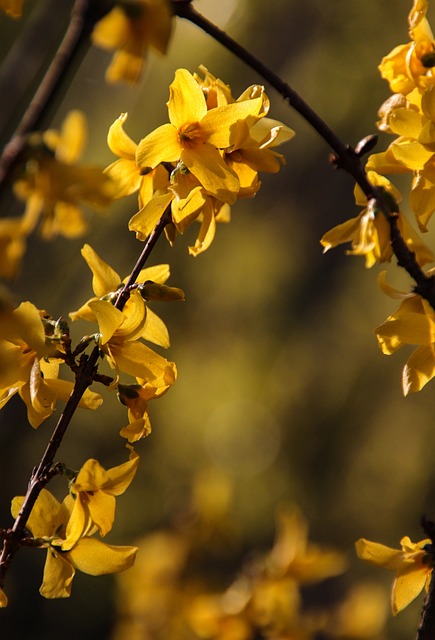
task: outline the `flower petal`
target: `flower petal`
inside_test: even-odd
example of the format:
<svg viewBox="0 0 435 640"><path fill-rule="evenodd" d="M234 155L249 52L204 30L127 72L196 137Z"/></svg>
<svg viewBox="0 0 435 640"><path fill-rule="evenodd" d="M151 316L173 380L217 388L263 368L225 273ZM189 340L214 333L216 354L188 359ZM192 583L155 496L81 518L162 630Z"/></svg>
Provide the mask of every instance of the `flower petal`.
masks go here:
<svg viewBox="0 0 435 640"><path fill-rule="evenodd" d="M137 547L129 546L120 546L108 545L96 539L85 537L79 541L75 547L69 552L68 557L76 568L85 573L96 576L123 571L129 568L133 565L137 551Z"/></svg>

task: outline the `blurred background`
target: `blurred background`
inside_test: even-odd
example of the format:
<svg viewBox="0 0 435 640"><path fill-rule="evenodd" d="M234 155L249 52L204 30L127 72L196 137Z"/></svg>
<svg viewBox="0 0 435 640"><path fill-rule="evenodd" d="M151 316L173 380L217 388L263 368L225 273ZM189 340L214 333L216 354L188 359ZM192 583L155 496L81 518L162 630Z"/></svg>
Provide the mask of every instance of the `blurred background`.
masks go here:
<svg viewBox="0 0 435 640"><path fill-rule="evenodd" d="M416 396L402 397L400 372L409 354L402 351L387 359L378 349L373 331L398 305L379 291L376 282L379 269L365 270L362 258L346 256L343 246L324 255L318 240L328 229L356 214L352 179L328 165L328 147L272 90L266 88L271 100L270 115L296 130L296 137L280 149L288 163L278 175L262 175L263 186L255 199L239 201L232 209L231 224L219 226L212 249L194 259L187 254L197 228L178 238L173 249L161 238L150 264L170 263L172 284L185 290L186 302L153 307L168 325L172 344L166 356L177 363L179 379L166 396L151 406L152 434L136 446L142 461L131 489L117 500L117 519L107 542L126 545L162 529L178 532L190 518L223 500L222 517L227 526L225 554L204 553L200 570L218 575L218 587L223 590L233 582L246 557L271 548L275 537L277 507L296 503L308 521L310 540L345 553L349 570L312 596L327 605L359 581L369 580L382 587L386 611L393 575L357 561L353 543L362 536L397 548L403 535L422 540L420 516L435 517L435 398L433 382ZM376 131L377 110L390 91L377 72L378 61L396 45L407 42L407 15L412 3L304 0L197 0L197 9L231 34L291 84L319 112L344 141L351 144ZM107 86L102 78L112 55L92 47L73 71L47 118L47 125L59 126L69 109L83 109L89 120L89 141L84 161L105 166L115 159L105 144L108 128L122 111L130 113L125 129L136 142L167 119L168 88L178 66L194 72L201 63L232 87L234 95L263 80L195 27L178 19L167 57L151 56L140 87ZM122 277L128 274L142 246L126 226L136 207L134 196L114 205L106 215L89 215L90 230L85 239L46 242L36 236L31 239L19 274L10 287L18 301L29 300L56 318L78 307L92 295L90 272L79 253L86 240ZM1 637L17 639L110 639L117 633L116 578L76 575L70 600L48 601L38 595L45 553L24 550L15 557L6 585L11 605L0 613ZM11 497L25 493L27 480L44 449L56 419L56 413L35 432L28 426L22 402L15 397L0 414L0 525L9 526ZM104 389L105 405L96 413L78 412L59 453L60 460L78 469L88 457L96 457L107 469L126 459L119 430L126 420L125 409ZM70 2L25 0L25 18L19 22L0 15L0 47L3 60L27 28L40 34L23 63L47 65L67 21ZM404 640L414 636L422 603L422 597L395 620L388 611L385 628L368 637ZM20 100L6 99L1 135L5 143L41 71L34 69L31 88L20 87ZM6 195L1 215L20 215L23 206ZM391 265L389 279L396 287L410 287L410 282ZM52 486L61 499L66 487L57 479ZM85 324L72 327L78 338L89 330ZM160 632L142 638L177 638ZM388 137L381 134L378 150L386 148ZM17 86L21 77L19 65L14 70ZM197 498L202 486L206 497ZM431 244L432 231L424 239Z"/></svg>

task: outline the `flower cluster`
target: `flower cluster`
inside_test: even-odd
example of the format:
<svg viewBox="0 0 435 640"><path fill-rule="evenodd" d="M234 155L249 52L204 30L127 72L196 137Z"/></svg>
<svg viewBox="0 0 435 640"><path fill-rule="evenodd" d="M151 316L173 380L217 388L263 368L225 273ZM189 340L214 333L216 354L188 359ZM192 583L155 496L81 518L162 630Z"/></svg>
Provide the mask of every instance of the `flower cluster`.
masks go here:
<svg viewBox="0 0 435 640"><path fill-rule="evenodd" d="M130 460L116 467L106 470L95 460L88 460L70 482L70 493L61 503L46 489L42 490L31 512L27 526L32 535L33 546L38 546L47 550L43 579L40 592L45 598L63 598L70 596L73 578L77 569L83 572L94 576L123 571L132 566L137 551L137 547L109 545L93 537L97 530L102 537L111 530L115 515L115 497L124 493L132 481L138 467L139 457L131 447ZM15 497L12 502L12 515L17 518L24 501L24 497Z"/></svg>
<svg viewBox="0 0 435 640"><path fill-rule="evenodd" d="M25 250L26 237L39 225L42 236L47 239L60 235L70 238L78 237L87 230L87 224L81 209L83 204L97 211L104 211L113 201L115 187L112 180L97 166L86 166L78 164L86 142L87 132L85 116L81 111L70 111L59 130L50 129L42 133L30 133L14 175L14 192L17 197L27 204L22 218L3 218L0 222L0 276L12 278L16 273Z"/></svg>
<svg viewBox="0 0 435 640"><path fill-rule="evenodd" d="M128 409L129 424L121 432L131 443L149 434L151 429L148 414L148 400L161 397L176 380L176 368L174 363L170 362L145 345L140 339L144 339L165 348L169 346L169 336L165 323L146 305L149 300L184 300L184 294L180 289L164 285L169 276L169 265L160 265L143 269L138 276L135 286L121 311L114 304L123 285L120 277L88 244L82 248L82 254L93 274L93 289L95 295L76 311L70 314L71 320L81 319L97 323L98 329L96 336L100 351L116 374L116 380L112 383L112 387L117 387L120 400ZM128 385L119 383L120 373L135 377L135 383Z"/></svg>
<svg viewBox="0 0 435 640"><path fill-rule="evenodd" d="M141 241L147 238L167 208L171 207L171 224L166 227L167 238L173 243L176 232L182 233L197 219L201 224L195 244L189 248L190 254L197 255L209 247L215 235L216 222L229 220L229 208L238 198L254 196L260 187L258 172L278 172L284 158L273 148L294 136L293 131L281 123L266 117L270 104L262 86L252 85L235 100L226 85L203 68L204 79L179 68L171 85L168 105L169 123L159 127L136 144L122 129L128 115L123 113L110 129L108 137L109 148L120 157L105 170L118 183L118 197L138 191L139 211L130 219L129 227Z"/></svg>
<svg viewBox="0 0 435 640"><path fill-rule="evenodd" d="M428 0L415 0L408 17L410 42L394 48L381 62L379 69L382 76L388 82L393 94L380 108L378 126L380 130L396 136L385 152L370 154L366 166L367 176L372 185L382 190L395 226L420 266L435 262L435 254L422 240L399 207L402 196L385 175L407 174L411 177L410 206L420 232L426 232L435 208L435 50L435 40L427 19ZM408 360L403 371L403 394L421 390L435 375L435 312L431 305L417 293L403 294L386 283L385 275L381 274L379 281L382 289L391 297L402 300L400 308L375 329L380 348L388 356L407 343L418 347ZM325 234L321 240L325 250L350 241L353 247L348 253L365 256L367 267L390 260L393 254L390 221L374 200L368 202L358 186L355 192L357 205L366 206L359 216L337 226ZM433 269L427 272L427 277L433 277Z"/></svg>
<svg viewBox="0 0 435 640"><path fill-rule="evenodd" d="M201 500L193 499L192 509L195 516L189 524L171 531L158 531L141 539L138 543L141 553L133 569L119 577L118 620L114 638L120 640L134 632L141 637L156 634L169 640L179 640L179 629L186 629L191 640L249 640L255 637L312 640L320 636L325 639L352 638L360 640L376 637L384 623L387 608L384 591L371 587L350 590L349 595L326 610L319 602L310 602L309 587L320 590L324 581L345 572L346 562L343 554L309 542L307 523L297 508L283 505L278 514L276 539L272 547L260 556L250 559L231 582L226 575L209 577L200 559L213 557L226 558L234 543L228 510L231 505L231 489L228 478L218 473L200 473L195 482L201 483ZM224 588L216 587L223 582Z"/></svg>

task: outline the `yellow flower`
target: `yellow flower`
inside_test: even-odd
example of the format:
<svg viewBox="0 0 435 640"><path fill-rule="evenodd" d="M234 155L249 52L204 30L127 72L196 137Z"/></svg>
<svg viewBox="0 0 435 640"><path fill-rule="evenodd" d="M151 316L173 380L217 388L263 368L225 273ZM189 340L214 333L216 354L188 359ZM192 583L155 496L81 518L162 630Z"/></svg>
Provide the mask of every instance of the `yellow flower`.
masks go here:
<svg viewBox="0 0 435 640"><path fill-rule="evenodd" d="M347 242L352 242L352 249L346 252L350 255L365 255L365 265L368 269L375 264L390 261L393 254L390 239L390 225L383 212L377 208L375 202L371 201L368 205L358 216L338 225L326 233L320 241L325 252L334 247ZM411 250L415 252L418 261L422 265L435 261L435 255L431 250L421 239L401 211L396 211L397 225L403 238ZM394 202L400 202L401 195L387 179L373 171L368 171L368 177L371 182L385 190L386 196L390 195L394 198ZM357 186L355 192L356 201L358 205L367 205L367 199Z"/></svg>
<svg viewBox="0 0 435 640"><path fill-rule="evenodd" d="M395 93L409 94L415 87L425 88L434 82L433 68L435 64L435 46L433 34L426 17L428 5L428 0L414 0L413 7L410 12L408 20L409 26L409 34L412 41L408 44L396 46L388 55L383 58L379 67L382 77L389 82L391 90Z"/></svg>
<svg viewBox="0 0 435 640"><path fill-rule="evenodd" d="M278 512L277 534L275 543L267 558L268 573L272 576L280 577L285 576L290 577L299 583L313 583L344 572L346 564L343 555L335 551L323 548L308 541L308 529L307 522L297 508L283 507Z"/></svg>
<svg viewBox="0 0 435 640"><path fill-rule="evenodd" d="M391 355L404 345L419 345L409 358L403 370L402 382L403 390L405 396L410 392L420 391L435 375L435 312L428 302L419 295L402 293L387 284L385 278L385 271L379 275L378 281L380 286L391 298L403 299L397 311L387 318L385 322L378 326L375 330L379 346L384 354ZM433 270L426 274L431 275Z"/></svg>
<svg viewBox="0 0 435 640"><path fill-rule="evenodd" d="M400 540L401 550L392 549L381 544L362 539L356 541L356 550L359 558L377 566L396 571L396 578L393 584L391 599L392 610L394 615L401 611L420 594L423 589L428 590L433 568L433 551L430 539L426 539L414 544L407 535Z"/></svg>
<svg viewBox="0 0 435 640"><path fill-rule="evenodd" d="M79 539L73 547L64 550L65 533L72 517L73 499L69 495L61 505L49 491L42 489L29 517L27 527L35 538L39 540L40 546L47 549L43 580L40 590L41 595L47 598L62 598L70 596L73 578L77 569L83 572L94 576L123 571L133 566L137 548L129 546L113 546L92 538L88 535ZM13 517L17 517L25 497L15 497L12 502L11 510ZM95 533L95 528L87 533Z"/></svg>
<svg viewBox="0 0 435 640"><path fill-rule="evenodd" d="M124 81L130 84L134 84L138 81L144 65L148 47L152 47L162 54L166 53L172 30L172 16L168 0L119 0L108 14L98 22L93 31L92 38L94 44L104 49L116 50L111 63L106 73L106 80L110 83Z"/></svg>
<svg viewBox="0 0 435 640"><path fill-rule="evenodd" d="M14 18L19 18L22 14L23 0L0 0L0 8L4 11L10 16Z"/></svg>
<svg viewBox="0 0 435 640"><path fill-rule="evenodd" d="M69 550L88 532L96 526L101 536L105 536L112 528L115 516L115 497L124 493L132 481L139 464L139 457L134 451L131 446L129 461L116 467L105 470L96 459L90 459L83 465L74 481L70 486L70 492L74 499L74 505L71 512L71 516L66 529L65 540L62 544L62 550Z"/></svg>
<svg viewBox="0 0 435 640"><path fill-rule="evenodd" d="M176 163L180 161L198 180L205 190L219 199L230 204L235 202L240 185L237 175L226 164L220 151L231 146L240 134L240 129L245 126L247 119L251 125L261 116L264 100L262 96L208 110L204 94L195 78L186 69L177 69L174 81L171 85L168 106L170 124L162 125L139 142L136 154L137 164L144 170L154 169L161 162Z"/></svg>
<svg viewBox="0 0 435 640"><path fill-rule="evenodd" d="M129 424L121 429L120 435L126 438L132 443L148 435L151 431L151 425L148 413L148 404L149 400L158 398L164 394L175 381L175 376L171 375L172 371L168 368L166 380L167 384L158 388L151 383L138 379L140 383L131 385L118 384L118 395L120 402L128 408L128 416Z"/></svg>
<svg viewBox="0 0 435 640"><path fill-rule="evenodd" d="M107 167L104 172L111 177L116 185L116 198L124 197L139 190L139 207L143 208L151 198L155 191L165 190L169 185L168 171L161 165L145 174L141 172L140 168L136 163L135 157L137 145L124 131L123 126L127 118L127 113L123 113L111 126L108 135L108 147L120 158Z"/></svg>
<svg viewBox="0 0 435 640"><path fill-rule="evenodd" d="M144 379L158 387L166 386L168 378L175 378L175 365L153 351L137 339L143 338L163 347L169 347L169 336L165 325L159 317L147 307L144 297L148 297L147 281L163 283L169 275L168 265L161 265L144 269L140 273L137 280L139 287L133 290L122 311L114 307L112 303L116 298L116 292L122 285L120 277L108 264L103 261L89 245L85 245L82 250L82 254L93 274L93 288L96 296L92 298L76 312L69 314L73 321L79 318L98 322L100 348L107 357L110 366L135 377ZM168 292L169 300L172 293L174 299L183 299L183 293L180 289L167 287L160 283L160 287Z"/></svg>
<svg viewBox="0 0 435 640"><path fill-rule="evenodd" d="M62 360L62 354L58 349L58 342L52 332L54 323L45 312L41 312L29 302L23 302L10 316L0 317L0 335L7 335L6 339L0 340L0 349L2 365L0 372L0 408L4 406L17 391L27 407L27 413L30 424L36 428L53 413L58 399L67 401L73 388L73 382L58 379L59 367ZM103 401L99 394L87 390L78 405L90 409L96 409Z"/></svg>
<svg viewBox="0 0 435 640"><path fill-rule="evenodd" d="M30 135L27 148L23 156L23 164L19 167L14 189L17 197L26 201L26 209L23 223L29 233L41 218L41 231L44 237L49 238L59 233L67 237L75 237L83 234L86 229L86 222L78 205L86 204L98 210L104 209L112 202L114 194L114 186L111 179L103 173L99 167L77 166L77 162L82 152L86 136L86 126L83 114L78 111L72 111L67 116L60 131L48 130L42 134L36 133Z"/></svg>

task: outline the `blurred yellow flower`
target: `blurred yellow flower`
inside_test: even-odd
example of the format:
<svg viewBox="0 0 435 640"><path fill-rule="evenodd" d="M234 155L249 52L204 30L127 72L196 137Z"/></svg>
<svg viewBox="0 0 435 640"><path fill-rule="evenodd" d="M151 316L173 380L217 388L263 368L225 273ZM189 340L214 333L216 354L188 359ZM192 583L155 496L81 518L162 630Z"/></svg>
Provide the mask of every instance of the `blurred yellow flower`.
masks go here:
<svg viewBox="0 0 435 640"><path fill-rule="evenodd" d="M396 571L396 578L393 584L391 599L392 610L394 615L401 611L420 594L423 589L428 590L433 568L433 551L430 539L426 539L414 544L407 535L400 540L401 550L392 549L381 544L362 539L356 541L356 551L359 558L377 566Z"/></svg>
<svg viewBox="0 0 435 640"><path fill-rule="evenodd" d="M18 18L21 17L22 13L23 4L23 0L0 0L0 8L10 16L14 18Z"/></svg>
<svg viewBox="0 0 435 640"><path fill-rule="evenodd" d="M16 275L22 258L25 252L26 244L27 229L21 218L2 218L0 221L0 277L11 279Z"/></svg>
<svg viewBox="0 0 435 640"><path fill-rule="evenodd" d="M61 505L49 491L42 489L29 517L27 527L35 538L39 539L40 546L47 549L47 553L42 584L40 590L41 595L47 598L64 598L70 596L73 578L77 569L83 572L94 576L123 571L132 567L138 547L126 546L113 546L92 538L88 535L79 539L73 547L66 550L62 546L65 539L65 532L71 518L74 500L69 495ZM25 497L15 497L12 502L11 510L13 517L17 517ZM95 533L95 529L86 533L90 534Z"/></svg>
<svg viewBox="0 0 435 640"><path fill-rule="evenodd" d="M97 210L104 210L113 200L115 188L109 176L103 174L99 167L91 166L78 166L77 162L81 155L86 140L86 122L83 114L78 111L71 111L64 120L60 131L49 130L41 134L37 133L30 134L22 163L18 168L14 186L16 197L26 201L26 209L23 220L23 224L28 234L41 220L41 232L44 237L49 238L59 234L69 237L76 237L83 234L87 226L80 208L80 204L85 204Z"/></svg>
<svg viewBox="0 0 435 640"><path fill-rule="evenodd" d="M3 589L0 589L0 608L4 608L6 607L8 603L8 599Z"/></svg>
<svg viewBox="0 0 435 640"><path fill-rule="evenodd" d="M103 49L116 50L111 63L106 73L106 80L110 83L124 81L130 84L134 84L138 81L142 71L149 46L165 55L168 46L172 30L172 14L168 0L118 0L112 10L95 25L92 35L92 42Z"/></svg>

